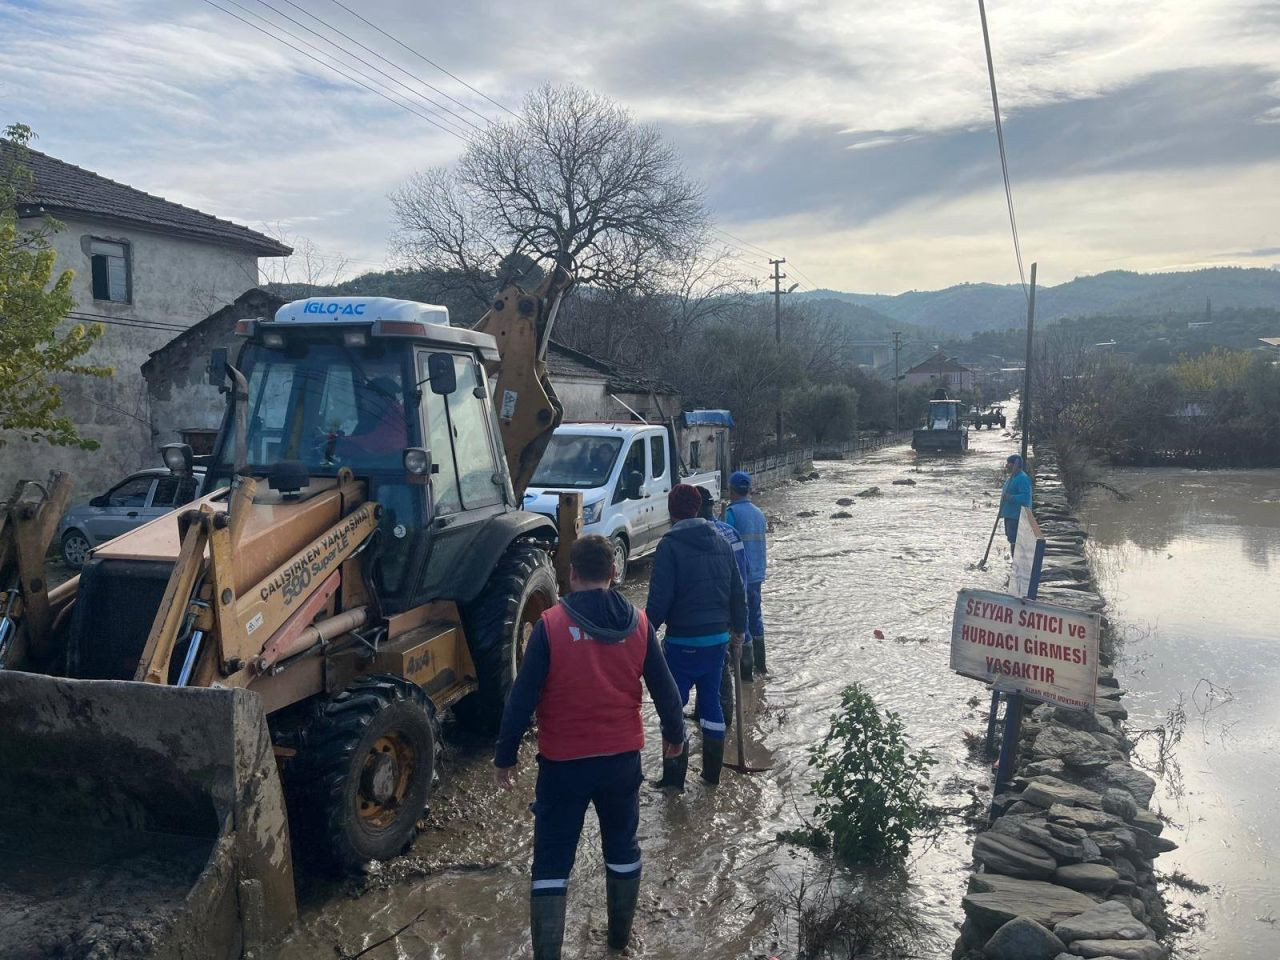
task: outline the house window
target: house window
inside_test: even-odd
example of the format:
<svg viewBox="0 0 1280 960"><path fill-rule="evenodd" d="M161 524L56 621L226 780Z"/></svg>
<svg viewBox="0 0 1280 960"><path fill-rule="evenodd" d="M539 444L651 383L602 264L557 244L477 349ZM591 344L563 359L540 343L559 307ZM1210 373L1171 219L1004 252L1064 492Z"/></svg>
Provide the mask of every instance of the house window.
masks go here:
<svg viewBox="0 0 1280 960"><path fill-rule="evenodd" d="M128 244L92 239L89 248L91 263L92 291L94 300L127 303L131 301L131 282Z"/></svg>

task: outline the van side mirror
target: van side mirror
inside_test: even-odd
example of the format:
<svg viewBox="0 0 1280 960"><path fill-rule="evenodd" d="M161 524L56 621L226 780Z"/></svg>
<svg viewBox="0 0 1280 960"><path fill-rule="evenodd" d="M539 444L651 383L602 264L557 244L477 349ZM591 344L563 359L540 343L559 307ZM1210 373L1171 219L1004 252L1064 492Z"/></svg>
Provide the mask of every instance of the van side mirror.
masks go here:
<svg viewBox="0 0 1280 960"><path fill-rule="evenodd" d="M634 500L641 498L641 488L643 484L643 476L641 472L636 470L632 470L626 474L624 482L624 489L626 498Z"/></svg>
<svg viewBox="0 0 1280 960"><path fill-rule="evenodd" d="M228 350L224 347L219 347L211 351L207 372L208 383L213 386L221 387L225 384L226 376L226 368L228 360Z"/></svg>
<svg viewBox="0 0 1280 960"><path fill-rule="evenodd" d="M453 354L447 353L430 353L427 358L428 381L432 393L439 395L449 395L457 390L457 380Z"/></svg>

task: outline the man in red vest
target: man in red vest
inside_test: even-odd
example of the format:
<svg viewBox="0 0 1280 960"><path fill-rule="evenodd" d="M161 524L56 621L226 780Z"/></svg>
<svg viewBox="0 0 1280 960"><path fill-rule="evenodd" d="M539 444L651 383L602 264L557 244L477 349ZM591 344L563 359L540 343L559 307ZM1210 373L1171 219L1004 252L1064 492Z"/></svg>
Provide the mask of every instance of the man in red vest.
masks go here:
<svg viewBox="0 0 1280 960"><path fill-rule="evenodd" d="M645 742L640 710L643 680L656 704L664 742L664 757L680 756L685 739L681 699L647 616L611 587L615 573L612 544L595 534L576 540L570 553L570 594L544 614L534 629L505 707L495 751L496 780L506 790L513 786L520 742L536 709L537 718L538 773L533 810L535 816L530 921L534 960L560 960L563 937L567 886L588 804L594 804L599 822L605 863L609 947L620 951L628 945L639 889L642 859L636 839L642 778L640 752Z"/></svg>

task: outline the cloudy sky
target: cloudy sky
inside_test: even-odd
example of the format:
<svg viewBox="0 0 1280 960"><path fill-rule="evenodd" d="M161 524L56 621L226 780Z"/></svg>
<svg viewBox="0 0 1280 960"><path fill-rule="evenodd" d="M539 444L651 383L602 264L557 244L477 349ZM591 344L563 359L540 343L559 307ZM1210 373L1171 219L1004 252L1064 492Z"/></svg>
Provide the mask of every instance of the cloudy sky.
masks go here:
<svg viewBox="0 0 1280 960"><path fill-rule="evenodd" d="M545 81L576 81L617 99L675 142L745 268L767 272L757 248L787 256L803 286L890 293L967 281L1016 281L996 148L976 0L790 0L786 3L721 0L472 0L458 5L385 0L298 0L0 0L0 124L20 120L37 129L39 149L137 187L252 225L274 225L366 270L387 262L392 221L386 195L416 169L453 160L471 127L508 116L529 89ZM1271 266L1280 261L1280 0L989 0L988 10L1023 248L1047 284L1109 269L1165 270L1207 265ZM334 62L367 74L371 85L460 131L454 134L326 69ZM259 32L261 18L296 35L297 52ZM325 34L372 65L353 63L305 28ZM453 117L422 101L420 92L444 104Z"/></svg>

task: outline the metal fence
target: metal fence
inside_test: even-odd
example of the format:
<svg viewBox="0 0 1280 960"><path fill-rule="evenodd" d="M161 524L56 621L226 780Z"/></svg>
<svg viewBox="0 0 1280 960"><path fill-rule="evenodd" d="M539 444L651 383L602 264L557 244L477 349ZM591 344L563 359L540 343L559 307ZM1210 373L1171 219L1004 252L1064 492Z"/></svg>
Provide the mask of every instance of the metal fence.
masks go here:
<svg viewBox="0 0 1280 960"><path fill-rule="evenodd" d="M735 469L751 473L755 487L768 486L789 478L816 459L848 459L870 451L910 441L911 430L882 435L867 436L837 444L825 444L818 448L803 447L736 463Z"/></svg>
<svg viewBox="0 0 1280 960"><path fill-rule="evenodd" d="M813 457L817 459L846 459L889 446L905 443L911 441L912 431L907 430L881 435L866 436L836 444L825 444L813 450Z"/></svg>

